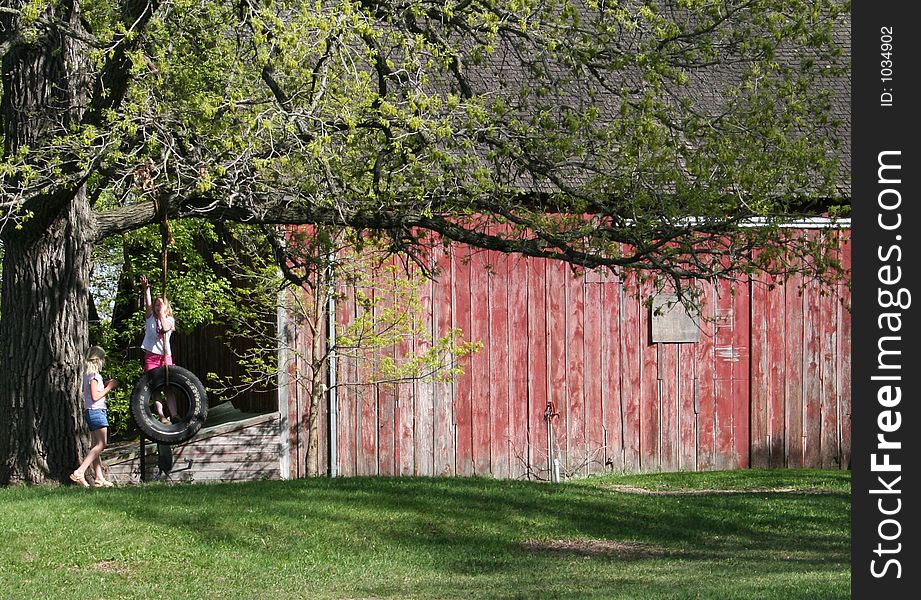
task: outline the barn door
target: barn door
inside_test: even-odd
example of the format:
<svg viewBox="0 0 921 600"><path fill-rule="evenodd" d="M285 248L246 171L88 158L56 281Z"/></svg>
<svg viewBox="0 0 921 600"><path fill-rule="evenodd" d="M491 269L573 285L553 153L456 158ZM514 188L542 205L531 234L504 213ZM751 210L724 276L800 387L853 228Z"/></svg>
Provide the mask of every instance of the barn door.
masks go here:
<svg viewBox="0 0 921 600"><path fill-rule="evenodd" d="M732 281L720 280L705 288L703 308L706 318L702 320L702 335L697 351L697 401L696 405L697 435L697 470L746 469L749 465L750 401L750 287L748 281Z"/></svg>

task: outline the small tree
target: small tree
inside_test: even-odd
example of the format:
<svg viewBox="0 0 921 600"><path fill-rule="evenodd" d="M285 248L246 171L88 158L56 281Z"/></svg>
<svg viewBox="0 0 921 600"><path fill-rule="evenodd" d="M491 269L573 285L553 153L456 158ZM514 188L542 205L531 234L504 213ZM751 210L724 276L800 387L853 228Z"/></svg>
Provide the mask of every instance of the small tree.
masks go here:
<svg viewBox="0 0 921 600"><path fill-rule="evenodd" d="M288 230L283 237L270 234L269 239L276 260L261 260L253 265L253 256L266 256L263 245L253 239L245 245L245 256L228 256L228 264L236 264L242 285L233 292L240 302L229 314L227 334L230 348L237 352L236 339L245 339L251 349L237 356L250 374L237 386L227 380L223 391L271 387L279 378L279 370L288 384L303 389L309 399L303 427L307 437L306 475L317 476L319 408L330 388L328 378L332 357L362 365L357 371L365 374L361 380L336 379L335 387L389 385L433 378L446 381L463 372L458 361L481 347L480 342L462 341L463 332L456 328L435 339L424 325L418 291L429 271L413 263L404 263L377 240L359 237L353 230ZM353 319L337 330L334 342L329 335L329 299L353 302L356 312ZM285 327L277 333L273 323L279 310L284 311ZM415 349L413 340L426 341Z"/></svg>

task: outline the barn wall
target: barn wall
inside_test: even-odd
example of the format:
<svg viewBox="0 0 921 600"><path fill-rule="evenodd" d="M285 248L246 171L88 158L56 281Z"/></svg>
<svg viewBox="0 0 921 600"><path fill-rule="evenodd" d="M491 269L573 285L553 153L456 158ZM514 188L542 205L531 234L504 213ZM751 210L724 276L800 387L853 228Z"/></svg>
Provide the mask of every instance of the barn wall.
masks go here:
<svg viewBox="0 0 921 600"><path fill-rule="evenodd" d="M799 278L784 287L763 277L751 282L752 311L751 462L755 467L803 467L848 468L850 463L851 341L850 291L844 281L831 289L822 289L812 281L804 285ZM850 270L850 240L845 240L841 246L841 261Z"/></svg>
<svg viewBox="0 0 921 600"><path fill-rule="evenodd" d="M395 384L359 385L370 377L366 363L340 359L337 367L338 389L338 471L340 475L450 475L548 479L553 457L567 476L613 471L635 472L730 469L754 467L848 467L850 456L850 338L849 291L845 283L826 290L796 278L784 283L759 280L721 281L702 286L701 336L696 343L651 343L649 298L653 284L594 272L576 272L561 262L438 246L431 257L441 276L419 288L428 339L415 339L379 352L395 356L423 349L452 328L462 328L465 339L483 342L482 350L463 361L464 374L451 383L420 381ZM290 390L293 465L303 461L303 390ZM354 289L341 287L336 321L346 324L363 309L355 303ZM850 248L846 240L841 247L842 259L849 265ZM299 346L309 352L309 338L301 331ZM321 426L320 448L328 448L325 428ZM327 458L322 451L319 467L324 472ZM304 472L292 465L292 477Z"/></svg>
<svg viewBox="0 0 921 600"><path fill-rule="evenodd" d="M208 389L220 389L226 384L213 378L209 374L216 373L235 385L241 384L249 373L239 363L238 355L245 355L255 342L238 337L229 338L223 325L208 324L200 326L187 333L178 332L170 339L176 363L196 373ZM245 412L262 412L276 409L278 401L277 392L271 389L247 388L244 392L232 394L231 400L235 406ZM211 402L218 402L224 399L213 394Z"/></svg>

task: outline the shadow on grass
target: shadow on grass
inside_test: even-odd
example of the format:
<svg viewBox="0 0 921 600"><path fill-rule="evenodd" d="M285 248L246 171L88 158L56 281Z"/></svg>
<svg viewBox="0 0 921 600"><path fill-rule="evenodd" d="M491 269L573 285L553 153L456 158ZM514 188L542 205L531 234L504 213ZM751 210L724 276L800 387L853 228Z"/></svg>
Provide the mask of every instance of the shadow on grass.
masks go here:
<svg viewBox="0 0 921 600"><path fill-rule="evenodd" d="M670 556L685 561L747 560L764 563L761 569L838 568L849 561L849 496L841 491L818 495L767 492L682 496L645 496L617 493L592 485L555 485L475 479L354 478L179 486L146 486L124 489L98 499L100 505L115 511L128 511L134 518L196 537L202 544L258 553L290 551L293 547L322 552L332 546L348 562L365 553L378 553L386 563L393 556L416 556L444 574L478 574L510 571L523 562L585 557L577 551L542 552L528 545L549 540L642 544L653 551L638 555L614 552L596 553L592 561L655 560Z"/></svg>

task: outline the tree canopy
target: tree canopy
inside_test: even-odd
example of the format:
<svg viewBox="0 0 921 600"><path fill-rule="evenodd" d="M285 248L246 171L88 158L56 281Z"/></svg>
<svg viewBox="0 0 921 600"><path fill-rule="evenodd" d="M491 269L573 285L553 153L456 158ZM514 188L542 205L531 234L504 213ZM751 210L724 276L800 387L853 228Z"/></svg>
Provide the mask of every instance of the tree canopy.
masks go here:
<svg viewBox="0 0 921 600"><path fill-rule="evenodd" d="M830 0L314 0L1 0L0 5L3 158L0 162L0 238L4 246L0 351L10 352L38 335L22 331L29 310L44 315L37 330L58 332L28 360L47 365L77 364L86 340L80 325L57 326L84 315L90 250L97 241L167 219L197 217L262 226L271 237L280 225L307 223L376 232L396 251L416 256L431 237L595 267L649 270L672 279L723 276L754 270L804 269L817 276L836 271L820 240L787 234L779 226L795 215L847 205L846 129L849 3ZM34 407L36 421L63 431L80 404L71 367L54 367L40 387L22 374L0 376L0 454L13 457L0 471L0 482L58 477L77 446L44 456L22 407ZM45 305L39 298L53 289L71 300ZM45 391L56 391L59 401L38 400ZM66 278L55 269L72 264Z"/></svg>
<svg viewBox="0 0 921 600"><path fill-rule="evenodd" d="M70 77L86 84L87 99L74 81L45 107L38 139L19 139L11 118L5 132L4 229L34 221L49 197L84 184L98 218L98 237L127 231L152 220L156 202L173 217L195 215L252 222L334 224L387 231L400 250L412 251L421 231L500 250L563 258L588 265L634 265L692 274L721 269L703 255L701 239L751 216L774 217L795 214L804 197L834 198L841 188L842 129L832 108L845 59L834 35L846 5L838 2L685 0L648 2L538 1L265 1L15 2L5 11L5 77L17 55L60 42L81 58ZM5 93L5 112L17 109Z"/></svg>

